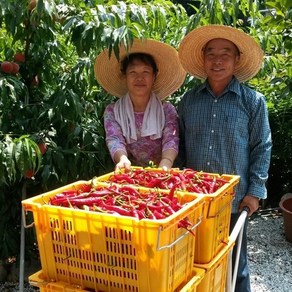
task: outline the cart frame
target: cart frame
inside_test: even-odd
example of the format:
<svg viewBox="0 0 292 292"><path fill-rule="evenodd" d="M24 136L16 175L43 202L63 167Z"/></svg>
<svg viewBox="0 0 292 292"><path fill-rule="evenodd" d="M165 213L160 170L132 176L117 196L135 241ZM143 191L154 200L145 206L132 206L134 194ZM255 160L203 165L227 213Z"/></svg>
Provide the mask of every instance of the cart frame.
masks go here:
<svg viewBox="0 0 292 292"><path fill-rule="evenodd" d="M233 272L232 271L232 256L234 247L230 250L228 258L227 282L226 285L226 292L234 292L235 288L236 280L238 269L239 259L242 242L243 232L245 222L247 218L249 212L249 208L248 207L244 207L229 237L230 241L233 242L237 241L235 257L235 262Z"/></svg>

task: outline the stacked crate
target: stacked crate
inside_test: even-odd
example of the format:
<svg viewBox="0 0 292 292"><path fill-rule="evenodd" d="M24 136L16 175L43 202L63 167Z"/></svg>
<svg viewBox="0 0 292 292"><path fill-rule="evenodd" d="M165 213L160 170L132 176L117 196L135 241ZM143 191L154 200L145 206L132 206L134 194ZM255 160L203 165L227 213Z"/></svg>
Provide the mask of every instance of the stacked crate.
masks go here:
<svg viewBox="0 0 292 292"><path fill-rule="evenodd" d="M233 247L234 243L229 241L229 233L232 204L233 198L234 200L235 189L240 179L240 177L236 175L219 174L209 173L212 176L229 182L212 194L204 194L204 199L205 203L202 220L200 224L197 228L197 234L194 249L194 264L193 277L190 282L185 285L190 287L182 291L214 292L224 292L226 285L226 277L228 262L228 256ZM109 181L113 173L109 173L97 178L98 181ZM197 269L206 271L205 272L203 277L197 277ZM182 172L178 169L173 169L172 172ZM153 168L149 170L153 172Z"/></svg>
<svg viewBox="0 0 292 292"><path fill-rule="evenodd" d="M81 189L92 182L80 181L47 193L22 201L24 210L33 212L42 269L41 274L31 276L29 280L32 285L39 287L41 291L60 291L52 288L66 284L63 291L74 291L79 287L84 290L94 291L174 291L183 283L190 280L194 257L193 249L195 245L195 238L182 228L178 228L178 222L187 217L194 227L199 224L202 216L204 202L202 196L185 195L177 195L178 199L182 204L187 203L187 205L172 215L164 219L156 220L145 219L140 220L130 217L49 205L49 199L55 195L71 189ZM140 188L139 192L147 192L146 188ZM43 280L37 282L36 277Z"/></svg>
<svg viewBox="0 0 292 292"><path fill-rule="evenodd" d="M229 241L230 222L232 206L232 202L234 198L235 188L239 181L239 176L222 175L221 177L229 181L228 185L223 186L221 190L213 194L207 195L205 197L205 206L203 218L201 223L198 227L198 235L196 239L194 262L194 267L196 268L205 269L205 274L203 279L198 285L195 291L200 292L225 292L228 266L228 257L235 243Z"/></svg>
<svg viewBox="0 0 292 292"><path fill-rule="evenodd" d="M226 290L228 266L229 255L235 243L230 240L227 245L221 249L211 261L207 264L199 264L201 265L195 264L193 267L193 275L191 279L185 284L181 286L180 292L225 292ZM202 275L198 278L198 272Z"/></svg>
<svg viewBox="0 0 292 292"><path fill-rule="evenodd" d="M40 271L30 276L29 279L31 285L39 288L41 292L87 292L90 290L85 290L80 287L79 285L69 284L65 282L61 281L59 281L47 280L42 271Z"/></svg>
<svg viewBox="0 0 292 292"><path fill-rule="evenodd" d="M239 180L239 176L210 174L229 182L212 194L205 195L180 191L175 192L182 203L188 203L188 207L165 219L157 220L144 219L139 221L133 218L126 217L48 205L49 198L63 191L74 188L81 188L86 184L110 184L110 177L115 173L110 173L88 181L80 181L41 195L22 201L24 210L33 212L42 268L42 271L30 276L30 284L39 287L41 292L58 291L70 292L77 291L143 291L186 291L224 291L227 266L227 256L232 246L228 241L231 206L234 194L234 190ZM196 238L176 226L178 222L187 216L195 227ZM136 186L142 192L146 192L148 188ZM170 190L160 190L165 193Z"/></svg>

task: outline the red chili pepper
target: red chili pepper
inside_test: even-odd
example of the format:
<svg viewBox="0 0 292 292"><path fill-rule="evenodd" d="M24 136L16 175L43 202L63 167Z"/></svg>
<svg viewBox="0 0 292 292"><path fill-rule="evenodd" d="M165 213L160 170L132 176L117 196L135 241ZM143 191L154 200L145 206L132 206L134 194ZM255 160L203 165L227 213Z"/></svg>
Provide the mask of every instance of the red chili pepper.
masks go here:
<svg viewBox="0 0 292 292"><path fill-rule="evenodd" d="M118 215L120 215L120 214L114 211L107 210L95 205L92 206L92 211L95 211L103 213Z"/></svg>
<svg viewBox="0 0 292 292"><path fill-rule="evenodd" d="M190 232L193 236L197 236L196 235L191 229L192 227L192 223L190 222L189 221L187 218L183 218L185 219L180 220L178 224L179 229L180 228L183 228Z"/></svg>
<svg viewBox="0 0 292 292"><path fill-rule="evenodd" d="M156 210L153 211L153 215L154 215L156 219L163 219L167 217L165 215L161 213Z"/></svg>
<svg viewBox="0 0 292 292"><path fill-rule="evenodd" d="M120 214L121 215L128 216L132 216L132 214L131 210L127 210L121 207L113 205L105 204L103 201L100 206L104 208L105 210L114 211Z"/></svg>
<svg viewBox="0 0 292 292"><path fill-rule="evenodd" d="M66 195L63 191L63 193L56 194L53 198L50 198L50 201L51 203L56 202L59 200L60 201L65 200L69 197L74 197L78 194L74 191L69 191L71 192L67 192Z"/></svg>
<svg viewBox="0 0 292 292"><path fill-rule="evenodd" d="M92 206L98 204L99 204L104 201L104 198L102 197L94 197L82 198L77 197L73 198L68 198L67 200L69 204L74 205L83 205Z"/></svg>
<svg viewBox="0 0 292 292"><path fill-rule="evenodd" d="M175 183L171 188L169 192L168 198L171 200L173 199L175 192L178 187L180 183Z"/></svg>
<svg viewBox="0 0 292 292"><path fill-rule="evenodd" d="M188 179L190 179L194 177L198 172L191 169L184 169L183 171L183 175Z"/></svg>
<svg viewBox="0 0 292 292"><path fill-rule="evenodd" d="M88 194L89 195L93 197L100 197L108 195L110 195L110 191L106 189L100 189L102 190L97 190L93 191Z"/></svg>
<svg viewBox="0 0 292 292"><path fill-rule="evenodd" d="M136 218L136 219L140 220L140 217L138 211L134 208L132 208L131 213L132 217Z"/></svg>
<svg viewBox="0 0 292 292"><path fill-rule="evenodd" d="M111 196L107 196L104 202L106 205L114 205L115 203L114 198Z"/></svg>
<svg viewBox="0 0 292 292"><path fill-rule="evenodd" d="M170 205L165 205L164 208L164 214L168 214L168 216L173 215L171 214L175 214L175 212Z"/></svg>
<svg viewBox="0 0 292 292"><path fill-rule="evenodd" d="M82 192L90 192L92 187L91 186L90 184L85 184L82 186L81 187L79 191Z"/></svg>
<svg viewBox="0 0 292 292"><path fill-rule="evenodd" d="M153 213L154 212L151 212L149 208L146 208L145 211L145 218L150 219L156 219L156 218Z"/></svg>
<svg viewBox="0 0 292 292"><path fill-rule="evenodd" d="M172 209L176 212L182 208L183 207L178 201L176 197L175 199L177 200L173 200L171 205L170 205Z"/></svg>
<svg viewBox="0 0 292 292"><path fill-rule="evenodd" d="M157 206L150 204L152 203L146 202L139 202L140 211L142 209L144 209L149 208L153 210L161 210L161 206Z"/></svg>
<svg viewBox="0 0 292 292"><path fill-rule="evenodd" d="M62 193L63 194L59 194L54 197L49 199L49 203L52 205L61 205L65 202L67 202L68 198L73 197L73 198L76 197L77 194L75 193L71 193L67 195L66 195Z"/></svg>
<svg viewBox="0 0 292 292"><path fill-rule="evenodd" d="M68 196L77 195L78 193L78 191L76 190L66 190L64 191L60 194L58 195L63 195Z"/></svg>
<svg viewBox="0 0 292 292"><path fill-rule="evenodd" d="M110 181L118 183L122 183L127 182L125 183L133 184L134 182L132 178L130 177L128 173L123 173L125 174L113 174L109 179Z"/></svg>
<svg viewBox="0 0 292 292"><path fill-rule="evenodd" d="M145 187L152 188L154 188L159 186L161 182L161 179L159 178L153 178L151 181L145 184Z"/></svg>
<svg viewBox="0 0 292 292"><path fill-rule="evenodd" d="M216 179L215 176L209 184L209 193L214 193L214 191L216 184Z"/></svg>
<svg viewBox="0 0 292 292"><path fill-rule="evenodd" d="M138 209L136 209L136 211L138 215L140 220L146 218L145 215L146 214L142 211Z"/></svg>
<svg viewBox="0 0 292 292"><path fill-rule="evenodd" d="M193 192L200 193L200 194L204 193L201 187L200 187L195 183L196 184L192 184L188 187L188 191Z"/></svg>
<svg viewBox="0 0 292 292"><path fill-rule="evenodd" d="M160 199L164 206L165 205L171 205L172 203L172 199L166 196L162 196L164 197L160 197L162 198Z"/></svg>
<svg viewBox="0 0 292 292"><path fill-rule="evenodd" d="M140 194L138 190L133 188L132 186L124 185L120 187L120 192L124 193L125 192L129 193L130 195L139 196L140 196Z"/></svg>
<svg viewBox="0 0 292 292"><path fill-rule="evenodd" d="M95 190L97 191L89 192L90 193L86 192L82 193L79 194L71 192L64 192L61 194L56 195L54 198L51 198L50 203L53 205L64 205L62 204L68 205L68 200L73 201L84 199L95 198L100 197L104 197L104 196L109 194L109 191L107 190ZM86 205L86 201L85 199L85 203Z"/></svg>

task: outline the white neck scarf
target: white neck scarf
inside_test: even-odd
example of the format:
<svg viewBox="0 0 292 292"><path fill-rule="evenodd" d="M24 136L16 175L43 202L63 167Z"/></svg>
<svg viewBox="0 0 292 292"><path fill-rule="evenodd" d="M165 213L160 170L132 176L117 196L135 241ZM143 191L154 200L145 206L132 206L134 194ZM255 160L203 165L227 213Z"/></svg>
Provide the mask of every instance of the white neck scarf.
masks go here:
<svg viewBox="0 0 292 292"><path fill-rule="evenodd" d="M144 114L141 131L141 136L143 137L150 136L151 139L154 140L162 137L162 131L164 127L165 123L165 117L162 103L160 99L152 92ZM115 104L114 109L114 113L116 121L120 124L123 134L128 144L135 142L137 139L137 135L135 123L135 118L133 106L131 99L128 93L119 99Z"/></svg>

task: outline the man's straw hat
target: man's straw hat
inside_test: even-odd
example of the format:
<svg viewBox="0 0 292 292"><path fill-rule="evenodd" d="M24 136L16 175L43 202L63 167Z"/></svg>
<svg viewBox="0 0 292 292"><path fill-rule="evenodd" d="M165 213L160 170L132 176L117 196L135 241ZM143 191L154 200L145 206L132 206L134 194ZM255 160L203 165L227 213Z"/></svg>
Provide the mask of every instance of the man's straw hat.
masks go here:
<svg viewBox="0 0 292 292"><path fill-rule="evenodd" d="M105 50L98 55L96 59L94 69L96 78L99 84L109 93L114 96L120 97L125 95L127 91L126 81L121 71L120 61L122 61L128 54L135 53L146 53L152 56L156 63L158 70L157 76L153 86L153 90L160 99L163 99L175 92L180 87L184 81L186 76L186 72L182 67L179 60L177 50L170 45L154 40L146 40L134 39L133 45L128 48L128 52L122 44L120 47L119 61L112 51L110 58L108 49Z"/></svg>
<svg viewBox="0 0 292 292"><path fill-rule="evenodd" d="M206 79L207 77L203 63L203 50L206 44L211 40L220 38L228 40L234 43L238 48L240 52L240 59L238 64L236 67L234 74L241 82L249 80L256 75L260 68L263 60L263 53L257 42L247 34L240 30L228 26L218 25L207 25L194 29L183 38L179 47L179 57L182 65L189 74L200 79Z"/></svg>

